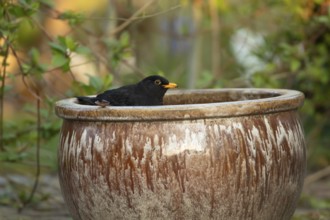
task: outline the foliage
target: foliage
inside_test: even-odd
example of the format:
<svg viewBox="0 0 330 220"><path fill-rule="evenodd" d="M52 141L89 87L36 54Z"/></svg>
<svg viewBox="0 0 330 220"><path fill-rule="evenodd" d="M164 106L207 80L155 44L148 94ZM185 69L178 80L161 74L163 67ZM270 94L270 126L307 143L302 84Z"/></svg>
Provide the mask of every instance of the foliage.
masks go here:
<svg viewBox="0 0 330 220"><path fill-rule="evenodd" d="M72 59L77 56L89 57L90 62L100 55L90 50L90 45L85 46L72 34L53 36L47 32L46 28L42 22L43 8L58 15L57 19L67 22L72 29L77 28L86 35L90 34L82 25L84 18L82 14L70 11L60 13L46 0L33 1L29 0L22 0L16 1L6 0L0 2L0 98L0 174L5 178L16 173L29 176L36 171L36 181L32 192L27 188L15 188L20 196L16 198L0 197L0 203L12 203L21 208L32 199L38 180L41 171L56 171L56 150L58 143L61 121L57 119L54 113L55 99L84 94L92 94L109 88L113 80L112 75L106 72L102 75L90 75L87 71L89 82L85 83L76 79L72 71ZM128 56L129 39L127 34L123 34L118 40L114 38L103 44L108 54L103 62L115 65ZM51 75L64 76L64 72L72 82L70 86L58 96L54 96L52 87L46 79ZM14 88L13 83L21 80L28 93L27 100L22 99L18 102L12 99L21 96ZM5 102L19 106L18 117L12 117L7 121L5 117ZM108 71L116 68L108 65ZM42 39L40 43L32 39Z"/></svg>
<svg viewBox="0 0 330 220"><path fill-rule="evenodd" d="M291 5L291 13L297 12L289 24L280 26L276 32L265 36L265 42L261 47L257 49L256 54L265 64L265 68L254 74L252 80L254 85L260 87L273 87L295 89L303 92L306 97L305 103L302 109L304 126L307 134L307 142L309 157L309 169L322 167L330 164L330 153L328 149L330 132L330 122L329 118L330 112L330 104L327 99L330 95L330 75L329 71L330 65L330 8L316 2L312 7L310 14L307 18L300 16L302 10L297 10L297 8L302 7L301 3Z"/></svg>
<svg viewBox="0 0 330 220"><path fill-rule="evenodd" d="M2 0L0 4L0 175L6 176L13 172L28 175L35 172L36 155L39 150L41 171L56 171L56 152L59 131L61 123L54 114L54 102L62 98L93 94L103 91L111 86L135 81L150 72L163 72L182 87L196 88L225 87L267 87L297 89L305 93L306 99L302 112L309 150L309 168L313 170L330 164L330 154L327 148L330 144L330 103L327 99L330 95L330 11L326 1L315 0L307 1L261 1L255 0L244 3L237 1L174 1L162 2L152 1L141 8L157 5L149 11L137 9L131 1L118 10L124 18L116 18L107 10L112 7L104 7L94 14L83 13L73 10L59 11L53 0ZM235 51L233 40L240 29L249 29L245 34L252 32L252 38L262 38L253 49L253 55L260 65L256 68L243 64L249 57L237 58L243 52L242 47ZM18 207L28 200L28 189L18 189L21 199L0 198L0 202L13 203ZM48 20L65 23L65 31L58 34L51 33L48 26ZM5 119L5 102L14 105L15 115L9 119ZM93 68L86 68L77 75L75 69L90 63ZM25 93L19 91L18 87L24 87ZM14 84L21 81L19 86Z"/></svg>

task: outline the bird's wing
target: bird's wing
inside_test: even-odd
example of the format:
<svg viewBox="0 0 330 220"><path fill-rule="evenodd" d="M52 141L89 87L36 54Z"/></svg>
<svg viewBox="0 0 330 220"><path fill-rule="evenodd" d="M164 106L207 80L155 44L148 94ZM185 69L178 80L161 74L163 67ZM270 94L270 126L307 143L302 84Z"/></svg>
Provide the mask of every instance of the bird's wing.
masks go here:
<svg viewBox="0 0 330 220"><path fill-rule="evenodd" d="M94 97L90 97L80 96L78 97L76 97L78 101L79 104L88 105L96 105L95 102L96 101L98 100Z"/></svg>
<svg viewBox="0 0 330 220"><path fill-rule="evenodd" d="M116 89L108 90L98 95L97 96L96 98L101 100L105 100L109 102L111 106L124 106L135 105L134 99L132 99L132 96L134 96L134 85L127 85L129 86L124 86Z"/></svg>

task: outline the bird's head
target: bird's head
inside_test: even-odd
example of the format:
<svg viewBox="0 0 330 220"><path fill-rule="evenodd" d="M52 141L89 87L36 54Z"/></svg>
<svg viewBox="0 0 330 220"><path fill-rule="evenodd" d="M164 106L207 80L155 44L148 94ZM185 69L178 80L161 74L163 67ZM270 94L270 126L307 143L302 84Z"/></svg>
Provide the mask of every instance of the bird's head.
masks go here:
<svg viewBox="0 0 330 220"><path fill-rule="evenodd" d="M167 90L168 89L176 88L177 86L177 84L169 82L167 79L161 76L157 75L153 75L145 78L139 83L141 85L147 90L150 92L154 93L154 95L157 95L163 97Z"/></svg>

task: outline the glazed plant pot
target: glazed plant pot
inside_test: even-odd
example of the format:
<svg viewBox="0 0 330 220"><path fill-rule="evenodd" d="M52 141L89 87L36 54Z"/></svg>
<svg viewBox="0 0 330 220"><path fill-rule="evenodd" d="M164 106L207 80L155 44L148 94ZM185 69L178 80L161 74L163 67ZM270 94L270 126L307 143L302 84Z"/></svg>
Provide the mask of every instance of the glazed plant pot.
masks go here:
<svg viewBox="0 0 330 220"><path fill-rule="evenodd" d="M302 188L306 165L304 136L297 110L303 103L304 96L299 91L266 89L212 89L210 90L178 90L165 95L164 106L140 107L105 107L78 105L75 98L58 101L56 105L56 114L64 120L61 132L60 145L58 152L60 184L65 200L74 219L88 219L92 220L117 219L247 219L273 220L289 219L293 214Z"/></svg>

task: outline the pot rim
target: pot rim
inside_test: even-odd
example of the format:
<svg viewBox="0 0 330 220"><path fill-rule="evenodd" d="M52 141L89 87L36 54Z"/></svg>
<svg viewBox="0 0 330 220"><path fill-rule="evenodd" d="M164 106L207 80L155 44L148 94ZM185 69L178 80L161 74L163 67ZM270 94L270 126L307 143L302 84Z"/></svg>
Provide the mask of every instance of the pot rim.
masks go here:
<svg viewBox="0 0 330 220"><path fill-rule="evenodd" d="M109 106L105 107L84 105L78 104L76 98L70 98L61 100L56 102L55 109L57 116L64 119L73 120L100 121L127 121L184 120L214 118L222 118L274 113L286 111L295 110L303 105L304 97L303 93L295 90L258 88L233 88L229 89L207 89L181 90L179 89L167 92L163 100L183 95L191 97L204 94L210 96L214 96L222 94L233 94L234 96L259 95L266 96L265 98L220 102L185 104L166 105L158 106Z"/></svg>

